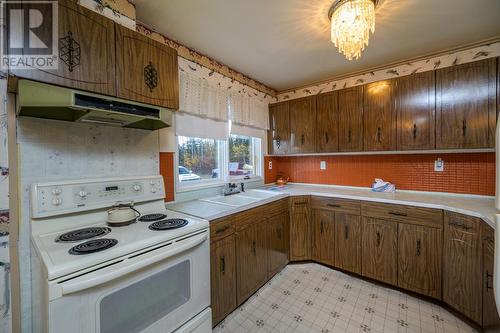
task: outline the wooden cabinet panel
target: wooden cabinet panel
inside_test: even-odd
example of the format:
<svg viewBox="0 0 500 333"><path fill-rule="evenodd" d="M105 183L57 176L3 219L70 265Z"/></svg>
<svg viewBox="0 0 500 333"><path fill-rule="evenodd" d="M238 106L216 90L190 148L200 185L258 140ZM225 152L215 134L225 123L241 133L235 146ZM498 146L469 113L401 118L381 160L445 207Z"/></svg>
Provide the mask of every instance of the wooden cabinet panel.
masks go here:
<svg viewBox="0 0 500 333"><path fill-rule="evenodd" d="M235 229L234 228L234 221L232 217L228 217L224 217L210 222L210 238L211 242L213 242L223 238L234 233Z"/></svg>
<svg viewBox="0 0 500 333"><path fill-rule="evenodd" d="M496 59L485 60L441 69L436 72L436 148L440 149L455 148L480 148L493 147L494 124L496 117L495 77Z"/></svg>
<svg viewBox="0 0 500 333"><path fill-rule="evenodd" d="M236 232L237 275L237 300L239 305L243 302L253 293L267 281L267 254L266 247L267 241L265 220L262 221L256 221L244 229Z"/></svg>
<svg viewBox="0 0 500 333"><path fill-rule="evenodd" d="M362 232L362 275L370 278L394 285L397 284L397 222L371 218L363 217Z"/></svg>
<svg viewBox="0 0 500 333"><path fill-rule="evenodd" d="M482 322L483 329L487 332L493 332L500 328L500 322L494 296L493 285L494 255L495 248L494 247L494 231L488 226L483 223L483 256L483 292L482 311L483 315Z"/></svg>
<svg viewBox="0 0 500 333"><path fill-rule="evenodd" d="M289 111L289 102L282 102L278 103L269 105L270 126L270 130L268 132L268 139L269 145L268 144L269 154L288 154L290 146L290 134Z"/></svg>
<svg viewBox="0 0 500 333"><path fill-rule="evenodd" d="M316 151L321 153L330 152L336 152L339 150L338 131L339 122L338 121L338 111L337 92L331 92L329 93L321 94L317 96L317 105L316 128Z"/></svg>
<svg viewBox="0 0 500 333"><path fill-rule="evenodd" d="M312 243L311 256L313 260L332 266L335 264L335 213L328 210L314 209L312 216L312 230L311 234L312 238Z"/></svg>
<svg viewBox="0 0 500 333"><path fill-rule="evenodd" d="M364 88L364 145L363 147L364 151L383 151L394 150L396 147L396 114L394 106L394 80L386 80L367 84Z"/></svg>
<svg viewBox="0 0 500 333"><path fill-rule="evenodd" d="M116 74L117 90L117 95L120 97L150 104L162 106L174 109L178 109L179 105L179 93L178 66L177 51L165 45L146 36L117 24L115 25L116 35L116 56L117 70Z"/></svg>
<svg viewBox="0 0 500 333"><path fill-rule="evenodd" d="M339 132L339 151L344 152L356 152L363 151L363 86L351 87L353 88L343 89L338 91L338 104L339 124L338 128Z"/></svg>
<svg viewBox="0 0 500 333"><path fill-rule="evenodd" d="M43 82L109 95L115 95L115 47L114 22L101 15L85 8L72 1L66 0L59 0L58 5L58 16L59 62L57 70L42 70L38 69L20 70L14 70L10 72L17 76Z"/></svg>
<svg viewBox="0 0 500 333"><path fill-rule="evenodd" d="M311 256L310 217L309 199L308 195L303 197L297 197L291 198L290 205L290 260L294 261L305 260L309 260Z"/></svg>
<svg viewBox="0 0 500 333"><path fill-rule="evenodd" d="M395 204L390 204L374 202L363 202L361 206L363 216L365 216L382 219L388 219L400 222L416 224L441 228L443 223L443 211L441 210L421 207L410 206Z"/></svg>
<svg viewBox="0 0 500 333"><path fill-rule="evenodd" d="M316 108L316 96L307 97L293 100L289 102L290 116L291 153L314 153L316 148L315 141Z"/></svg>
<svg viewBox="0 0 500 333"><path fill-rule="evenodd" d="M214 326L236 308L236 265L235 242L235 236L231 235L227 237L211 244L211 295L212 321L212 325Z"/></svg>
<svg viewBox="0 0 500 333"><path fill-rule="evenodd" d="M361 274L361 260L362 254L361 243L362 239L361 226L361 217L359 216L336 212L335 217L335 266L347 271L349 271L357 274Z"/></svg>
<svg viewBox="0 0 500 333"><path fill-rule="evenodd" d="M403 288L441 300L442 290L442 236L443 238L442 228L436 228L399 223L398 228L398 286Z"/></svg>
<svg viewBox="0 0 500 333"><path fill-rule="evenodd" d="M361 205L359 201L355 200L335 198L321 197L311 197L311 207L316 208L330 210L337 212L341 212L348 213L355 215L360 215Z"/></svg>
<svg viewBox="0 0 500 333"><path fill-rule="evenodd" d="M467 216L455 213L445 212L444 231L443 299L443 301L476 322L481 324L481 299L482 291L481 254L480 219Z"/></svg>
<svg viewBox="0 0 500 333"><path fill-rule="evenodd" d="M267 219L267 231L268 243L267 247L268 259L268 278L270 278L280 271L288 263L289 251L288 236L289 232L288 227L288 220L289 218L286 211L283 212L272 216Z"/></svg>
<svg viewBox="0 0 500 333"><path fill-rule="evenodd" d="M435 149L435 71L423 72L399 78L396 81L396 90L395 94L397 117L397 150L412 150Z"/></svg>

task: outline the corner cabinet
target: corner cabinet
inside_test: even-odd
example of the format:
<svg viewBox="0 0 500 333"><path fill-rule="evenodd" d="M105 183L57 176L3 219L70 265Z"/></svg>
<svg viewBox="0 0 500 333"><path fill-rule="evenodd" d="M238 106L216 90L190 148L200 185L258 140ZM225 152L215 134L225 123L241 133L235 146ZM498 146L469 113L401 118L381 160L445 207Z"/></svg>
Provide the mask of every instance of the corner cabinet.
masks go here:
<svg viewBox="0 0 500 333"><path fill-rule="evenodd" d="M11 70L10 73L19 77L92 92L108 95L115 95L115 29L114 22L97 13L83 7L73 1L65 0L58 0L58 7L58 59L58 70L50 70L31 69L27 70Z"/></svg>
<svg viewBox="0 0 500 333"><path fill-rule="evenodd" d="M316 118L316 97L312 96L289 101L290 123L291 153L314 153L316 149L316 145L315 140L316 136L315 132Z"/></svg>
<svg viewBox="0 0 500 333"><path fill-rule="evenodd" d="M290 131L289 102L282 102L278 103L269 105L269 117L270 129L268 132L268 137L269 143L268 148L270 154L280 155L285 154L289 152L290 144Z"/></svg>
<svg viewBox="0 0 500 333"><path fill-rule="evenodd" d="M115 25L116 35L116 73L117 93L118 97L174 109L178 109L179 105L179 92L177 51L163 44L137 32L117 24Z"/></svg>

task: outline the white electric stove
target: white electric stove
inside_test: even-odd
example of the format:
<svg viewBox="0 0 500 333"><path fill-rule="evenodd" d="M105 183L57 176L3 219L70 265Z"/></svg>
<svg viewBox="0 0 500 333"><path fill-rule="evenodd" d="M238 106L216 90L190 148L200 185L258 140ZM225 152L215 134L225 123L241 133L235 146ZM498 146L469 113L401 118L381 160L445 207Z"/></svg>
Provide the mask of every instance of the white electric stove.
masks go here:
<svg viewBox="0 0 500 333"><path fill-rule="evenodd" d="M68 181L32 185L32 259L34 332L211 332L210 296L209 237L207 221L165 209L163 198L165 194L161 176ZM112 226L107 224L107 210L115 204L134 201L134 207L141 214L136 221L124 226Z"/></svg>

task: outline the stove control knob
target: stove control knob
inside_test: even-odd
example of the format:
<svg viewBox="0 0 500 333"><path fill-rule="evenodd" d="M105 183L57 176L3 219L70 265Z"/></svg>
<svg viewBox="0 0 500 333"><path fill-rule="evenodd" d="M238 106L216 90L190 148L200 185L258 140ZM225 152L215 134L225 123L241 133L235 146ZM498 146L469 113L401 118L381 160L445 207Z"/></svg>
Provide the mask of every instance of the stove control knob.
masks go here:
<svg viewBox="0 0 500 333"><path fill-rule="evenodd" d="M55 197L52 199L52 203L54 206L58 206L62 204L62 199L57 197Z"/></svg>
<svg viewBox="0 0 500 333"><path fill-rule="evenodd" d="M157 188L154 186L151 187L151 192L154 193L158 192L157 191Z"/></svg>
<svg viewBox="0 0 500 333"><path fill-rule="evenodd" d="M80 192L79 190L79 195L81 198L85 198L87 196L87 192L85 190L81 190Z"/></svg>
<svg viewBox="0 0 500 333"><path fill-rule="evenodd" d="M133 186L133 190L137 192L141 190L141 186L138 184L134 184Z"/></svg>
<svg viewBox="0 0 500 333"><path fill-rule="evenodd" d="M57 195L61 194L62 190L60 188L56 187L52 188L52 194Z"/></svg>

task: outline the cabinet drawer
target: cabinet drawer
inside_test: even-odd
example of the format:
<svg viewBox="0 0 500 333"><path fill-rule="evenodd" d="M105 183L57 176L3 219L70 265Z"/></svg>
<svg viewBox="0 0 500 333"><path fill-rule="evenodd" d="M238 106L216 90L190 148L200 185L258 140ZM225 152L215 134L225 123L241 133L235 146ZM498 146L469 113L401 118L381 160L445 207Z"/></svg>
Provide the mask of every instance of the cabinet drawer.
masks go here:
<svg viewBox="0 0 500 333"><path fill-rule="evenodd" d="M267 217L282 213L283 214L287 214L288 204L288 199L284 199L276 201L270 203L253 208L234 215L235 224L237 230L241 230L249 226L249 225L263 220Z"/></svg>
<svg viewBox="0 0 500 333"><path fill-rule="evenodd" d="M442 210L433 209L401 205L388 204L368 202L363 202L361 206L362 214L364 216L383 219L389 219L402 222L440 228L442 227L443 215Z"/></svg>
<svg viewBox="0 0 500 333"><path fill-rule="evenodd" d="M312 197L311 204L312 208L323 209L346 213L350 213L356 215L361 215L361 205L359 201L354 200L334 198L318 197Z"/></svg>
<svg viewBox="0 0 500 333"><path fill-rule="evenodd" d="M218 219L211 222L210 223L210 236L211 242L213 242L223 238L234 233L234 226L233 219L231 216L230 218L224 217L225 218Z"/></svg>

